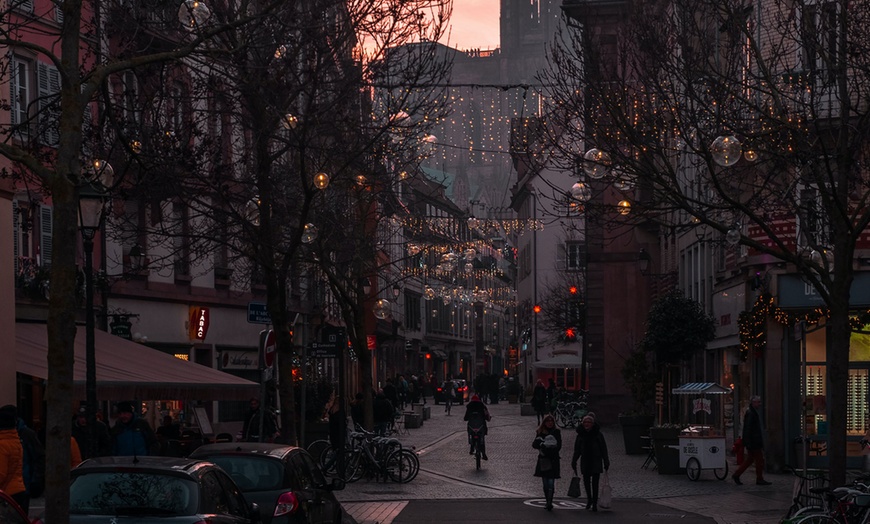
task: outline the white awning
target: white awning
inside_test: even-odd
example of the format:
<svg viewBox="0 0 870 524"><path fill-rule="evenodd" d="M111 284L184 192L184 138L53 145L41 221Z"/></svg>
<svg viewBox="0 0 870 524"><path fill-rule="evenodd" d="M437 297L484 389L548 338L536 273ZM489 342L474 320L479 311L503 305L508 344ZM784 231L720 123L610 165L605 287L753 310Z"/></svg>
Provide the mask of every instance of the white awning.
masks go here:
<svg viewBox="0 0 870 524"><path fill-rule="evenodd" d="M698 394L724 394L731 393L731 389L722 386L715 383L687 383L672 389L672 394L681 394L685 395Z"/></svg>
<svg viewBox="0 0 870 524"><path fill-rule="evenodd" d="M99 330L95 330L95 343L97 394L100 399L131 399L146 400L169 399L211 400L245 400L260 393L258 384L212 368L180 359L168 354ZM44 379L48 378L47 348L49 343L46 324L18 322L16 326L16 371ZM75 392L80 398L84 398L86 369L85 354L85 329L80 326L76 329L74 372L73 376Z"/></svg>
<svg viewBox="0 0 870 524"><path fill-rule="evenodd" d="M559 353L534 362L533 367L540 369L580 368L582 365L580 353L579 352L567 353Z"/></svg>

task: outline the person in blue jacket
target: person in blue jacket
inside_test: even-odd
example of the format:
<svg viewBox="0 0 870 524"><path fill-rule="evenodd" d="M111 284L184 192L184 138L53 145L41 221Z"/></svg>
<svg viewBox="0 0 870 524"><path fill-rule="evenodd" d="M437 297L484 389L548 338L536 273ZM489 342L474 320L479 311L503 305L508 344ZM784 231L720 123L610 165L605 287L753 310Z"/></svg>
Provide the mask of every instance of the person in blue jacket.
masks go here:
<svg viewBox="0 0 870 524"><path fill-rule="evenodd" d="M118 417L111 431L113 443L113 456L132 456L155 455L159 449L159 443L153 430L146 421L135 416L133 404L129 402L122 402L117 405Z"/></svg>

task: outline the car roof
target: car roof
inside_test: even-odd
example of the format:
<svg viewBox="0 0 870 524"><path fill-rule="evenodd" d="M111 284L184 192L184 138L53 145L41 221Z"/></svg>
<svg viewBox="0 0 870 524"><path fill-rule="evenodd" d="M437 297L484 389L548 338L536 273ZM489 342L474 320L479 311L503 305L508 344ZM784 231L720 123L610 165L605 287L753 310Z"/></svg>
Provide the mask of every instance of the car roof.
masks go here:
<svg viewBox="0 0 870 524"><path fill-rule="evenodd" d="M240 442L236 443L224 443L208 444L200 446L190 454L190 458L214 455L258 455L279 458L284 458L292 453L305 451L301 448L296 446L277 444L261 443Z"/></svg>
<svg viewBox="0 0 870 524"><path fill-rule="evenodd" d="M204 467L214 465L207 461L188 458L162 457L151 456L112 456L87 459L71 471L74 475L103 470L116 470L120 468L137 468L142 470L175 472L189 475Z"/></svg>

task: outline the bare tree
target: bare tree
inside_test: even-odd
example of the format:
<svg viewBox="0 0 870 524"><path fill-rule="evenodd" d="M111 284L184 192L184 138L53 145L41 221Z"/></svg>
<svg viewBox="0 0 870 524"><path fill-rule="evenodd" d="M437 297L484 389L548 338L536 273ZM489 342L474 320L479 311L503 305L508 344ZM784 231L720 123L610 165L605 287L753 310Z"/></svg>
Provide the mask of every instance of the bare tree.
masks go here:
<svg viewBox="0 0 870 524"><path fill-rule="evenodd" d="M152 263L193 272L223 271L234 280L236 289L249 291L254 284L264 286L268 311L276 334L281 377L291 377L301 352L290 336L294 313L321 315L324 273L355 284L361 274L376 274L378 240L372 227L381 219L379 201L388 200L400 171L412 173L426 129L443 114L445 102L435 81L447 73L450 58L432 52L429 42L440 38L451 9L449 0L385 1L313 0L287 4L250 25L221 33L204 52L173 66L177 71L151 74L151 95L138 99L142 111L156 121L169 109L182 106L185 122L172 136L156 135L157 142L165 145L160 155L130 152L125 169L133 173L127 196L136 203L156 202L165 210L156 221L153 212L134 214L132 221L118 220L118 237L145 236ZM280 383L282 429L286 438L296 441L296 418L292 379ZM351 260L314 249L325 237L335 244L331 251L351 253ZM344 308L355 309L360 296L353 289L338 295ZM233 5L214 7L217 19L233 19ZM366 352L360 348L362 377L372 377ZM403 49L401 69L395 66L397 49ZM162 78L183 78L182 82L165 82Z"/></svg>
<svg viewBox="0 0 870 524"><path fill-rule="evenodd" d="M571 42L554 48L544 84L553 86L551 120L561 137L554 145L564 162L583 169L573 196L583 203L590 221L624 227L655 228L745 246L749 256L780 261L810 283L824 301L828 317L827 385L828 405L846 406L850 333L850 292L856 272L855 254L867 244L862 239L870 222L867 151L870 135L868 47L865 28L870 12L866 5L843 1L797 3L775 0L754 3L675 0L671 1L609 4L607 12L566 0L566 13L582 27L574 29ZM832 483L843 484L846 466L846 410L831 410L828 453Z"/></svg>

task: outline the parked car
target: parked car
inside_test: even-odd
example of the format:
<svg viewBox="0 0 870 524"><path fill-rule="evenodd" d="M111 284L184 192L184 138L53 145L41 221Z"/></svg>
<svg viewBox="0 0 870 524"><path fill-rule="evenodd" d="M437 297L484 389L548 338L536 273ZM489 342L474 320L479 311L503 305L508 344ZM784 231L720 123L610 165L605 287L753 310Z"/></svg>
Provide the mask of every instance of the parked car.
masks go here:
<svg viewBox="0 0 870 524"><path fill-rule="evenodd" d="M179 458L150 457L101 457L87 460L71 471L70 496L70 523L116 523L129 520L137 523L190 524L205 522L216 524L247 524L259 522L259 507L248 502L239 488L221 468L207 461Z"/></svg>
<svg viewBox="0 0 870 524"><path fill-rule="evenodd" d="M454 382L456 390L456 397L453 403L464 404L466 395L468 390L466 380L464 379L455 379ZM444 381L438 388L437 386L434 396L435 405L446 401L447 381Z"/></svg>
<svg viewBox="0 0 870 524"><path fill-rule="evenodd" d="M0 489L0 523L7 524L30 524L31 521L19 505L7 494Z"/></svg>
<svg viewBox="0 0 870 524"><path fill-rule="evenodd" d="M221 443L204 445L193 452L191 458L203 459L217 464L232 477L247 499L259 504L261 521L266 524L283 524L287 523L302 524L341 523L344 515L343 509L332 492L343 489L345 484L343 480L334 477L329 483L308 451L298 447L263 443Z"/></svg>

